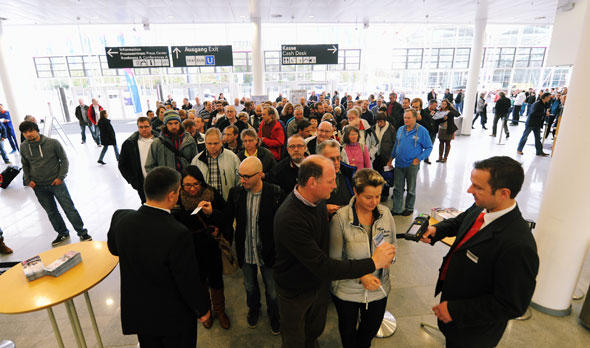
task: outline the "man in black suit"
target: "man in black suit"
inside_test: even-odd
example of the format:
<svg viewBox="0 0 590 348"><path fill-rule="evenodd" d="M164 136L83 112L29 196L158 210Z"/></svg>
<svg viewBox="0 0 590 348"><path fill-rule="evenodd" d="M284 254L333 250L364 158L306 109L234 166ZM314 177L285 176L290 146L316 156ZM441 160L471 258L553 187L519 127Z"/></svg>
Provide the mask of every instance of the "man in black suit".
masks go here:
<svg viewBox="0 0 590 348"><path fill-rule="evenodd" d="M476 347L480 348L495 347L501 339L509 320L523 315L529 305L535 288L539 262L536 245L528 224L523 218L515 200L524 180L524 173L521 164L507 156L499 156L476 162L471 175L471 185L467 191L474 196L475 204L458 216L429 227L421 240L429 244L450 236L457 237L443 261L436 287L435 296L442 291L441 303L433 308L439 327L446 338L446 347Z"/></svg>
<svg viewBox="0 0 590 348"><path fill-rule="evenodd" d="M137 210L118 210L114 213L108 233L108 246L111 253L119 257L121 277L121 317L123 334L137 334L141 347L195 348L197 339L197 319L203 323L210 317L208 292L202 286L199 279L199 273L192 236L189 230L170 215L170 209L177 203L180 189L180 176L176 170L165 167L157 167L147 174L144 185L147 202Z"/></svg>

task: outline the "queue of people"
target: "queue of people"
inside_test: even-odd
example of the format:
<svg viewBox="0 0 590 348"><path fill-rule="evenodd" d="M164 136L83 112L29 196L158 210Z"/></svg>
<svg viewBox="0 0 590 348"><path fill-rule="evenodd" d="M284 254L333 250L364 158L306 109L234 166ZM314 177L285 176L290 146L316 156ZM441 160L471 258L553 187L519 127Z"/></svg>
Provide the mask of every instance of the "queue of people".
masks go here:
<svg viewBox="0 0 590 348"><path fill-rule="evenodd" d="M137 210L118 210L113 215L108 234L108 249L121 260L121 319L124 334L137 334L141 347L195 347L198 321L208 330L217 322L228 331L233 320L226 310L223 276L239 268L243 271L247 327L255 329L261 317L260 272L264 286L266 310L272 335L281 335L282 347L315 347L324 329L330 298L336 308L342 347L369 347L382 322L391 286L389 271L397 256L395 216L413 216L416 196L416 181L421 162L428 161L435 134L440 141L438 162L446 163L456 126L453 119L459 115L451 96L445 96L438 108L435 91L424 110L421 99L402 98L401 105L393 92L389 102L357 100L346 94L335 108L330 96L311 94L318 102L301 101L295 107L285 99L258 104L245 100L242 111L220 98L214 103L205 101L198 110L185 99L181 109L175 110L172 98L137 120L137 130L122 145L120 156L108 114L95 100L87 109L86 125L96 124L95 133L103 148L99 160L100 164L109 145L114 147L122 177L137 191L143 205ZM432 243L450 235L458 237L441 266L436 292L442 292L441 303L433 308L449 347L494 347L501 338L508 320L524 313L532 296L538 263L535 243L520 214L515 199L525 179L521 164L507 157L494 157L474 164L469 191L476 203L459 217L431 226L422 241ZM58 141L41 135L35 122L25 121L18 127L27 140L20 146L25 184L32 188L58 234L53 246L68 240L70 234L56 206L58 201L82 242L91 239L70 197L64 180L68 171L68 158ZM532 122L548 100L544 94L531 114L526 129L538 136L538 124ZM499 262L487 264L484 272L466 272L465 263L480 258ZM475 280L480 284L467 294L457 289ZM393 185L393 210L382 204ZM317 135L308 136L312 119L317 123ZM0 230L0 251L13 252L5 245ZM295 131L287 138L292 123L296 124ZM325 104L340 111L335 116ZM80 115L86 115L85 110L80 100ZM496 276L500 271L507 273L501 280Z"/></svg>

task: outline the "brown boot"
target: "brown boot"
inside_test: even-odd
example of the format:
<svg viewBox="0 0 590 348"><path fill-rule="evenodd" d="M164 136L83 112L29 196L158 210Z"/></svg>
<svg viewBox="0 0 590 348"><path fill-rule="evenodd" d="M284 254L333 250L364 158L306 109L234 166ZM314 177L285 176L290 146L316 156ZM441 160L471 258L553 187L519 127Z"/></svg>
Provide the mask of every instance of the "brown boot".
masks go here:
<svg viewBox="0 0 590 348"><path fill-rule="evenodd" d="M9 254L13 253L13 250L8 247L4 242L4 237L0 238L0 254Z"/></svg>
<svg viewBox="0 0 590 348"><path fill-rule="evenodd" d="M211 295L213 310L216 314L216 315L221 327L225 329L230 329L230 321L228 317L225 312L225 304L224 289L211 289Z"/></svg>
<svg viewBox="0 0 590 348"><path fill-rule="evenodd" d="M202 323L203 325L206 329L210 329L212 327L214 318L213 317L212 313L207 320L208 321L206 321ZM211 299L211 296L210 291L208 291L210 297Z"/></svg>

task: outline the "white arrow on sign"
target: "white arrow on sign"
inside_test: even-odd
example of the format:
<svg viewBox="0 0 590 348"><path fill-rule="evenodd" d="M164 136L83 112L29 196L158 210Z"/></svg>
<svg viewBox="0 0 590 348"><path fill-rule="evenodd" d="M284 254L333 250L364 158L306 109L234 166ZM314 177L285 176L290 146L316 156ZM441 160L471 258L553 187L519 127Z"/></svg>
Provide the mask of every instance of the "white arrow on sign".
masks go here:
<svg viewBox="0 0 590 348"><path fill-rule="evenodd" d="M177 54L176 55L176 59L178 59L178 56L181 51L182 50L177 49L179 48L177 46L173 51L173 53Z"/></svg>
<svg viewBox="0 0 590 348"><path fill-rule="evenodd" d="M112 58L113 58L113 54L119 54L119 52L115 52L111 50L113 49L109 48L109 51L108 49L107 54Z"/></svg>
<svg viewBox="0 0 590 348"><path fill-rule="evenodd" d="M332 54L335 54L336 53L338 49L333 45L332 48L328 48L327 50L332 52Z"/></svg>

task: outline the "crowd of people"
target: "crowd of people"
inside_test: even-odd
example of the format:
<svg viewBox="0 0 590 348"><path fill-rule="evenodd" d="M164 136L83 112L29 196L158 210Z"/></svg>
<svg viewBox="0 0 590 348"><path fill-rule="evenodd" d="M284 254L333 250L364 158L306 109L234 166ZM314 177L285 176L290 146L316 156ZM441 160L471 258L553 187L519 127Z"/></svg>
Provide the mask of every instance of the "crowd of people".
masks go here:
<svg viewBox="0 0 590 348"><path fill-rule="evenodd" d="M260 271L265 289L266 309L273 335L282 335L283 347L315 347L325 325L330 296L338 312L338 325L343 347L369 347L380 326L390 291L389 269L396 257L394 216L413 216L416 197L416 178L422 162L428 163L435 139L439 137L439 164L447 161L463 104L462 90L455 97L448 89L440 102L434 90L427 95L427 102L391 93L386 103L382 95L365 99L323 93L291 102L281 95L276 100L259 103L244 98L228 103L222 93L214 102L184 99L180 108L171 96L137 119L137 130L122 143L120 155L108 113L95 98L87 107L81 98L75 112L81 128L82 143L86 142L86 127L97 145L103 147L98 161L102 166L108 146L113 146L121 174L137 193L143 205L137 210L118 210L113 216L108 234L109 251L121 258L121 316L124 334L137 334L141 346L195 347L197 318L205 328L211 328L216 318L222 328L230 329L232 319L226 314L223 276L236 268L242 269L248 310L246 320L249 328L256 328L262 307L257 275ZM519 163L506 157L497 157L476 163L472 179L476 204L454 222L430 229L423 242L431 242L452 235L463 236L463 229L478 231L483 225L472 227L475 218L484 214L492 219L514 223L518 228L517 249L503 254L499 246L494 255L522 262L513 268L521 277L506 279L506 291L521 287L501 300L516 303L513 307L492 303L493 311L478 327L494 322L495 336L483 338L466 331L464 325L476 307L485 311L482 298L480 307L455 306L453 302L462 298L450 289L443 288L443 302L433 310L448 339L457 344L485 342L481 347L494 346L502 336L507 320L523 313L532 295L538 262L534 242L521 229L522 218L514 200L525 178ZM25 185L31 187L58 235L51 245L59 245L70 237L56 202L60 205L81 240L92 240L70 197L64 179L68 171L68 157L59 142L41 134L36 123L29 119L18 126L26 140L20 147ZM522 108L504 103L505 93L500 91L495 106L494 135L498 119L506 121L508 109L518 116ZM546 114L547 94L530 106L530 115ZM459 282L457 270L449 271L445 281L445 268L438 281L448 284ZM494 274L486 274L489 284L473 292L494 293ZM469 235L452 247L449 255L457 254ZM393 186L393 209L379 203L386 201ZM525 136L538 125L527 122ZM6 248L0 231L0 252ZM484 127L485 112L477 111Z"/></svg>

